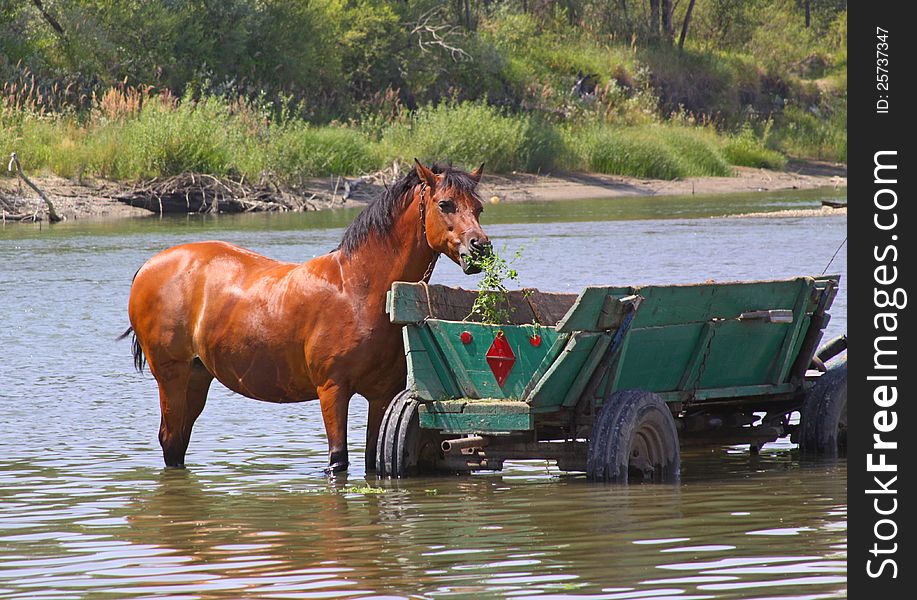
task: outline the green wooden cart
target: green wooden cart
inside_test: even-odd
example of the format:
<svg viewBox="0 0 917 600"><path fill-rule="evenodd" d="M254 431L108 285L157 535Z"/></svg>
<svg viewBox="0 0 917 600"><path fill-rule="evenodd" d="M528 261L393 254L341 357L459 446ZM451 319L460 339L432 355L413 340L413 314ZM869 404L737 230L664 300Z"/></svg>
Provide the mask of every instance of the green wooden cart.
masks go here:
<svg viewBox="0 0 917 600"><path fill-rule="evenodd" d="M551 459L563 470L584 471L596 481L677 481L680 471L681 444L749 444L752 449L791 433L806 452L836 454L846 448L846 359L835 356L846 349L846 336L819 347L840 278L834 275L772 281L631 287L588 287L578 295L522 290L507 294L513 322L495 325L466 321L477 292L420 283L395 283L388 294L387 310L393 323L402 324L408 368L408 388L392 401L382 422L377 450L377 473L396 477L435 471L500 470L507 459ZM793 411L801 413L800 424L790 424Z"/></svg>

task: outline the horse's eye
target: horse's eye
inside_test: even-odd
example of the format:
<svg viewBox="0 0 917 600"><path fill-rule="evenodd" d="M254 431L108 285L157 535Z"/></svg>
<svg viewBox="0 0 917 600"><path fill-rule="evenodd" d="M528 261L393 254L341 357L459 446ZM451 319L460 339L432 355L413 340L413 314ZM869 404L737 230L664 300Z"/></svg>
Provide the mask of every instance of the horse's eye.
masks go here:
<svg viewBox="0 0 917 600"><path fill-rule="evenodd" d="M443 200L438 203L441 210L446 213L452 213L456 212L456 204L451 200Z"/></svg>

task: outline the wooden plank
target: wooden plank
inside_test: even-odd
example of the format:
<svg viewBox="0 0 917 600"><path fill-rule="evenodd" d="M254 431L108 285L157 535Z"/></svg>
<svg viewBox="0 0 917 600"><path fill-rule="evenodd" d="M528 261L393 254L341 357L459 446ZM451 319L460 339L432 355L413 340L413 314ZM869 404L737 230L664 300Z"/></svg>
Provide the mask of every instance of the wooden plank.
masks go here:
<svg viewBox="0 0 917 600"><path fill-rule="evenodd" d="M557 324L558 331L571 333L575 331L601 331L598 325L600 316L605 305L606 297L610 295L620 297L632 295L633 291L631 287L592 286L584 289L568 312Z"/></svg>
<svg viewBox="0 0 917 600"><path fill-rule="evenodd" d="M791 280L720 283L662 286L647 286L638 288L633 292L645 298L633 327L654 327L707 321L713 318L726 319L735 319L745 312L774 309L785 309L794 305L801 287L807 286L810 278L795 278Z"/></svg>
<svg viewBox="0 0 917 600"><path fill-rule="evenodd" d="M443 356L457 385L459 392L458 396L470 397L474 398L491 397L488 393L490 386L486 385L480 374L476 377L468 372L465 365L466 361L460 355L454 344L446 338L449 332L444 333L438 330L436 321L429 319L426 323L429 328L436 345ZM482 343L476 337L472 343L475 350Z"/></svg>
<svg viewBox="0 0 917 600"><path fill-rule="evenodd" d="M796 387L790 383L775 385L767 384L751 386L736 386L732 387L697 390L696 394L692 394L682 391L656 392L665 403L688 401L686 400L709 401L739 399L753 397L782 395L792 393Z"/></svg>
<svg viewBox="0 0 917 600"><path fill-rule="evenodd" d="M524 389L522 394L522 398L528 398L535 387L547 371L554 363L567 344L571 334L563 333L558 335L551 347L538 367L533 373L529 382Z"/></svg>
<svg viewBox="0 0 917 600"><path fill-rule="evenodd" d="M534 417L528 413L489 414L463 413L432 413L423 411L424 404L420 406L421 410L419 416L420 426L425 429L433 429L442 431L446 433L459 434L506 433L532 430L534 426Z"/></svg>
<svg viewBox="0 0 917 600"><path fill-rule="evenodd" d="M559 408L563 402L567 392L586 361L596 342L602 334L590 332L577 332L572 334L564 349L524 399L533 407L553 406Z"/></svg>
<svg viewBox="0 0 917 600"><path fill-rule="evenodd" d="M804 330L806 334L799 337L797 344L792 353L795 357L794 362L789 372L789 377L794 383L802 380L814 354L817 350L823 336L824 331L830 320L830 315L826 312L831 306L838 291L839 275L826 278L816 279L816 287L822 291L812 309L812 313Z"/></svg>
<svg viewBox="0 0 917 600"><path fill-rule="evenodd" d="M615 374L609 391L617 391L627 389L641 389L654 392L677 390L688 365L695 359L699 339L706 326L705 322L642 328L635 326L645 306L642 304L626 337L614 370Z"/></svg>
<svg viewBox="0 0 917 600"><path fill-rule="evenodd" d="M617 329L630 311L634 303L637 298L633 296L607 295L605 298L602 309L599 315L596 326L598 330L607 331L613 329ZM624 299L629 299L629 302L623 302Z"/></svg>
<svg viewBox="0 0 917 600"><path fill-rule="evenodd" d="M546 293L533 288L527 288L523 291L526 293L526 301L531 305L534 316L539 324L554 326L559 322L573 305L578 297L578 294L562 293Z"/></svg>
<svg viewBox="0 0 917 600"><path fill-rule="evenodd" d="M443 413L467 413L484 414L507 413L530 413L530 407L526 402L506 400L501 401L461 398L457 399L427 403L425 411Z"/></svg>
<svg viewBox="0 0 917 600"><path fill-rule="evenodd" d="M781 347L790 332L797 324L771 323L760 321L741 321L734 319L718 322L707 352L706 358L696 386L701 389L764 384L773 383L772 376L774 365L779 362Z"/></svg>
<svg viewBox="0 0 917 600"><path fill-rule="evenodd" d="M478 321L478 316L469 314L478 295L477 291L438 285L426 285L421 283L395 282L391 290L391 301L387 302L387 311L393 323L416 323L428 318L434 318L451 321ZM573 294L550 293L533 290L513 290L507 293L510 324L524 324L536 322L552 327L573 303L577 296Z"/></svg>
<svg viewBox="0 0 917 600"><path fill-rule="evenodd" d="M768 384L745 386L738 386L697 390L693 396L698 401L708 400L770 395L788 393L794 391L795 387L792 383L783 383L774 385Z"/></svg>
<svg viewBox="0 0 917 600"><path fill-rule="evenodd" d="M448 433L502 433L531 430L535 424L527 403L516 401L477 401L462 399L453 401L429 403L419 406L420 425L424 428L441 430Z"/></svg>
<svg viewBox="0 0 917 600"><path fill-rule="evenodd" d="M809 279L809 284L801 289L793 310L796 323L789 330L776 358L774 371L771 375L770 383L783 383L787 378L795 357L792 351L796 345L796 341L805 330L803 327L806 323L807 310L810 304L817 301L817 294L813 294L815 280Z"/></svg>
<svg viewBox="0 0 917 600"><path fill-rule="evenodd" d="M602 360L612 341L613 335L608 333L601 333L597 339L588 357L572 382L562 403L563 407L571 407L576 405L579 401L582 394L593 375L597 367Z"/></svg>
<svg viewBox="0 0 917 600"><path fill-rule="evenodd" d="M404 346L406 350L406 355L408 371L408 386L419 399L432 400L454 397L460 393L448 367L427 333L423 327L407 326L403 328Z"/></svg>

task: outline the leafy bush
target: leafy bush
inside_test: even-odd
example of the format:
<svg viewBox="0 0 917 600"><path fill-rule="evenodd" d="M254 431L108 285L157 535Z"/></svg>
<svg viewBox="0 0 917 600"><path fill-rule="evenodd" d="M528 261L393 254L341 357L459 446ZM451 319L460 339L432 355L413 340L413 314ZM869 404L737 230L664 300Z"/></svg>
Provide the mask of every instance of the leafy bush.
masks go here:
<svg viewBox="0 0 917 600"><path fill-rule="evenodd" d="M664 179L674 179L701 175L724 176L729 174L729 168L716 146L716 136L709 132L697 131L677 126L657 126L622 128L596 126L588 129L570 130L568 143L573 147L578 147L579 159L591 170L602 173Z"/></svg>
<svg viewBox="0 0 917 600"><path fill-rule="evenodd" d="M508 115L496 108L480 103L465 102L458 104L447 104L419 109L412 117L394 124L382 136L387 155L409 161L415 157L425 160L447 160L466 167L475 166L485 161L490 171L501 172L547 169L552 168L556 156L563 151L561 138L550 124L525 115Z"/></svg>
<svg viewBox="0 0 917 600"><path fill-rule="evenodd" d="M368 138L358 131L337 126L314 127L302 122L297 122L273 128L267 136L265 147L265 168L287 179L327 175L354 175L377 169L382 164L375 148Z"/></svg>
<svg viewBox="0 0 917 600"><path fill-rule="evenodd" d="M726 158L732 165L773 169L782 169L786 163L786 158L778 152L767 148L761 140L757 138L750 127L744 127L739 134L728 137L725 143L723 151Z"/></svg>
<svg viewBox="0 0 917 600"><path fill-rule="evenodd" d="M690 127L672 126L658 128L660 137L670 146L677 156L682 160L685 176L727 176L731 174L730 166L720 150L717 135L711 130Z"/></svg>
<svg viewBox="0 0 917 600"><path fill-rule="evenodd" d="M779 146L787 153L797 157L846 162L847 156L846 102L836 102L834 106L824 104L806 111L796 107L791 107L784 111L775 134Z"/></svg>

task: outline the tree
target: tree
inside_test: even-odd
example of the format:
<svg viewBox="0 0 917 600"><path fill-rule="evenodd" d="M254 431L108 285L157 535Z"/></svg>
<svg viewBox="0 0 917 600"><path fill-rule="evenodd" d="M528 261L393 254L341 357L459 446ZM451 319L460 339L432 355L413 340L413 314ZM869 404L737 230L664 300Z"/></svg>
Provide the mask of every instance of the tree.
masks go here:
<svg viewBox="0 0 917 600"><path fill-rule="evenodd" d="M687 34L688 29L695 4L695 0L690 0L688 7L687 7L679 39L678 46L679 50L683 50L684 44Z"/></svg>

